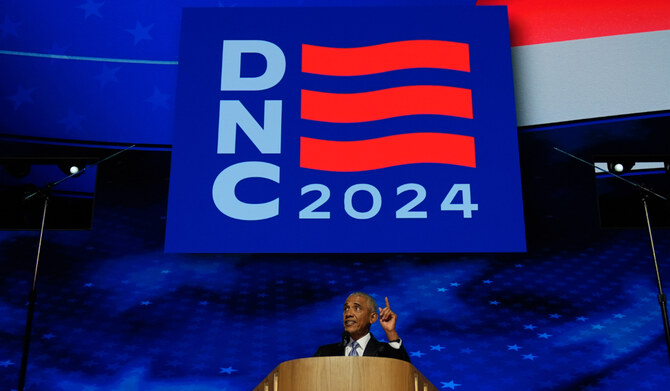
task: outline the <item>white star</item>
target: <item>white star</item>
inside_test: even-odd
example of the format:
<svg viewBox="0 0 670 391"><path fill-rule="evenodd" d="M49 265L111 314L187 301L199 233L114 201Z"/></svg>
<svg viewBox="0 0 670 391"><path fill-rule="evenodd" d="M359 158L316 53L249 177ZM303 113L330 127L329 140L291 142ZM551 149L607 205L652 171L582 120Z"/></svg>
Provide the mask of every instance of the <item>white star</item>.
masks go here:
<svg viewBox="0 0 670 391"><path fill-rule="evenodd" d="M87 117L84 115L80 115L75 113L72 109L68 109L68 113L66 117L63 118L58 122L65 125L67 132L73 129L82 130L81 122Z"/></svg>
<svg viewBox="0 0 670 391"><path fill-rule="evenodd" d="M116 75L116 73L122 68L120 67L111 68L103 64L103 68L101 73L92 77L100 81L100 88L104 87L107 83L111 82L118 83L119 81Z"/></svg>
<svg viewBox="0 0 670 391"><path fill-rule="evenodd" d="M8 97L7 99L14 102L14 111L18 110L19 107L24 103L33 103L31 95L35 90L35 88L30 88L26 89L19 85L16 94Z"/></svg>
<svg viewBox="0 0 670 391"><path fill-rule="evenodd" d="M0 25L0 29L2 32L1 38L5 38L10 35L17 37L19 36L16 30L18 26L19 26L23 23L19 22L14 22L7 16L5 16L4 23Z"/></svg>
<svg viewBox="0 0 670 391"><path fill-rule="evenodd" d="M146 101L152 105L152 109L155 110L159 107L167 108L167 101L171 95L169 94L165 94L161 93L159 89L154 86L153 95L147 98Z"/></svg>
<svg viewBox="0 0 670 391"><path fill-rule="evenodd" d="M153 38L149 35L149 31L153 26L153 24L146 26L142 26L139 21L136 21L136 25L134 29L127 29L126 31L132 34L134 38L134 43L135 45L139 42L143 40L150 40Z"/></svg>
<svg viewBox="0 0 670 391"><path fill-rule="evenodd" d="M85 12L85 19L92 15L99 16L97 17L102 17L102 16L99 11L99 9L105 4L103 3L96 3L92 0L87 0L87 3L77 6L77 8L83 9Z"/></svg>
<svg viewBox="0 0 670 391"><path fill-rule="evenodd" d="M453 390L458 386L461 386L461 384L455 384L453 380L449 381L451 382L441 382L442 386L441 388L449 388Z"/></svg>
<svg viewBox="0 0 670 391"><path fill-rule="evenodd" d="M226 368L220 368L220 372L218 373L223 374L223 373L227 374L232 374L232 372L234 372L238 371L237 369L233 369L232 366L230 366Z"/></svg>

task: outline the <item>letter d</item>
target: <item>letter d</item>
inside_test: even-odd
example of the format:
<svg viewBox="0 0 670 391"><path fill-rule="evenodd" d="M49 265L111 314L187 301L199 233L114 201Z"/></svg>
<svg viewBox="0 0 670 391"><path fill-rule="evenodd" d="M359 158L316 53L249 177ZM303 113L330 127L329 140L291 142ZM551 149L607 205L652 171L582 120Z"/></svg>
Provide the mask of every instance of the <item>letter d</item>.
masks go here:
<svg viewBox="0 0 670 391"><path fill-rule="evenodd" d="M268 41L254 40L223 40L221 84L221 91L256 91L268 89L276 85L282 79L285 72L286 62L284 54L278 46ZM255 77L241 77L241 61L242 53L257 53L262 55L266 60L267 66L265 73Z"/></svg>

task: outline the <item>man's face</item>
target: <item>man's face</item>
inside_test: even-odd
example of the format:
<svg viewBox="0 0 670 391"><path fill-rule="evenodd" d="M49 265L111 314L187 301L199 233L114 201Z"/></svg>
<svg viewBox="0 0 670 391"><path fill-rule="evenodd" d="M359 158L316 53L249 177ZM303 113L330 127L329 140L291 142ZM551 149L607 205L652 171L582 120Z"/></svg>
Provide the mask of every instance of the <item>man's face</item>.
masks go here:
<svg viewBox="0 0 670 391"><path fill-rule="evenodd" d="M375 310L371 308L366 297L358 295L353 295L348 297L344 305L343 320L344 330L350 334L354 340L356 340L367 334L370 328L370 325L376 321L378 316Z"/></svg>

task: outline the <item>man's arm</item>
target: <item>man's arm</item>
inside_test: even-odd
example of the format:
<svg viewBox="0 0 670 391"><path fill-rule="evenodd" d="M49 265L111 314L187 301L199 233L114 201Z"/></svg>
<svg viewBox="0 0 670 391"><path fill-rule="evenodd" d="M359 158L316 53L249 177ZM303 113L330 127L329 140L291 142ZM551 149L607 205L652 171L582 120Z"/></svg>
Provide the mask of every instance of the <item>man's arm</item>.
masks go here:
<svg viewBox="0 0 670 391"><path fill-rule="evenodd" d="M401 341L399 342L390 342L393 341L399 341L400 338L395 328L397 321L397 315L391 310L388 297L385 297L385 308L379 308L379 316L380 324L384 330L388 341L389 341L389 345L385 351L385 356L411 362L409 355L406 350Z"/></svg>
<svg viewBox="0 0 670 391"><path fill-rule="evenodd" d="M385 297L385 308L379 307L379 318L381 326L385 332L388 341L394 341L400 339L398 334L395 329L397 320L397 315L391 310L389 302L388 297Z"/></svg>

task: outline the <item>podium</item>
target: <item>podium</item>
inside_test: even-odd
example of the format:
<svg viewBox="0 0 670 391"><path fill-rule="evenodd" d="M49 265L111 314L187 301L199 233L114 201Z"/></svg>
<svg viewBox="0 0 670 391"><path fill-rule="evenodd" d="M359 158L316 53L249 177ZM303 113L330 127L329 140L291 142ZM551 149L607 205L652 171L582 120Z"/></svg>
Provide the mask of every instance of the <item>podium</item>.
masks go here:
<svg viewBox="0 0 670 391"><path fill-rule="evenodd" d="M351 357L339 356L337 357L317 357L292 360L281 363L273 370L252 391L402 391L438 391L411 363L397 359L373 357Z"/></svg>

